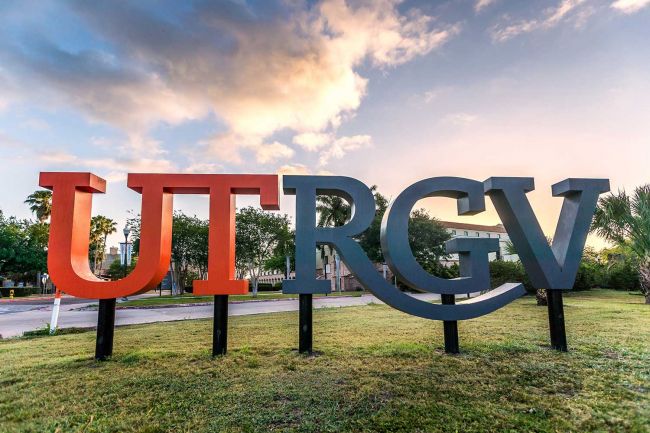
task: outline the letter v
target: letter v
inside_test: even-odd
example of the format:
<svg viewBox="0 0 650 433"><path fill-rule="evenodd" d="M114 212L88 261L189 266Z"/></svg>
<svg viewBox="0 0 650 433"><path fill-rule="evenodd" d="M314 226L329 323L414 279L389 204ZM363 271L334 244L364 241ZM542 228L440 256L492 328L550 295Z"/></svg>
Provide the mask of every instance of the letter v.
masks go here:
<svg viewBox="0 0 650 433"><path fill-rule="evenodd" d="M609 191L609 179L592 179L570 178L553 185L552 190L553 196L565 197L551 247L547 242L532 208L526 196L527 192L534 190L534 178L500 177L491 177L484 182L485 193L490 197L525 268L535 289L548 289L569 290L573 286L599 194Z"/></svg>

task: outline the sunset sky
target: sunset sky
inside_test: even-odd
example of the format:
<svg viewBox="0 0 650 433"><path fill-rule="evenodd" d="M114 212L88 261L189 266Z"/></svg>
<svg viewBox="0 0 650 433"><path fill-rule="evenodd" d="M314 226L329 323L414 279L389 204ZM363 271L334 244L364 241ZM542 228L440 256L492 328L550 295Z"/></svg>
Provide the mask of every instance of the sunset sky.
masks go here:
<svg viewBox="0 0 650 433"><path fill-rule="evenodd" d="M564 0L542 1L490 0L426 1L298 1L90 1L7 0L0 2L0 157L2 161L0 207L8 215L30 216L23 199L37 187L39 171L90 171L109 180L107 194L95 199L95 211L117 220L122 228L128 209L139 210L139 195L125 188L127 172L262 173L323 173L356 177L393 198L409 184L427 177L452 175L482 180L492 176L534 176L537 190L528 194L545 231L552 236L562 200L551 196L550 185L567 177L609 177L613 190L650 183L650 0ZM436 199L421 203L440 219L492 224L500 222L492 210L473 217L457 217L451 200ZM207 198L184 196L176 200L177 208L206 217ZM282 210L292 214L293 201L284 200Z"/></svg>

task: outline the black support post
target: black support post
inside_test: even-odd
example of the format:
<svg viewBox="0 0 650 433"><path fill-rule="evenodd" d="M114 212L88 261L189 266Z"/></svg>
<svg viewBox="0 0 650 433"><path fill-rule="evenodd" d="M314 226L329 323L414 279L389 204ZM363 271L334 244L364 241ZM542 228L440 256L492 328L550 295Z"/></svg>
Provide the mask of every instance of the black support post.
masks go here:
<svg viewBox="0 0 650 433"><path fill-rule="evenodd" d="M457 321L443 321L444 331L444 338L445 352L449 354L459 354L459 349L458 326ZM443 305L455 305L455 294L441 294L441 300Z"/></svg>
<svg viewBox="0 0 650 433"><path fill-rule="evenodd" d="M564 352L568 351L564 319L562 290L546 290L549 321L549 326L551 341L551 347L556 350Z"/></svg>
<svg viewBox="0 0 650 433"><path fill-rule="evenodd" d="M96 339L95 359L101 361L108 359L112 356L113 348L115 313L116 298L111 299L100 299L99 302L98 319Z"/></svg>
<svg viewBox="0 0 650 433"><path fill-rule="evenodd" d="M228 319L228 295L215 295L214 300L213 336L213 342L212 355L214 356L225 355L227 351Z"/></svg>
<svg viewBox="0 0 650 433"><path fill-rule="evenodd" d="M312 321L313 303L312 294L299 294L299 352L304 353L311 354L313 348L312 344L313 336L312 329L313 319Z"/></svg>

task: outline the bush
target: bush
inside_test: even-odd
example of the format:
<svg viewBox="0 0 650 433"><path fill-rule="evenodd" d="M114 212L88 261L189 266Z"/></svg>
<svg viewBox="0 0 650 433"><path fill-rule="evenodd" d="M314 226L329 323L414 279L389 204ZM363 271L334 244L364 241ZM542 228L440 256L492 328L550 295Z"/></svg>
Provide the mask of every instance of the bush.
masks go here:
<svg viewBox="0 0 650 433"><path fill-rule="evenodd" d="M453 263L449 266L445 266L436 261L435 265L431 264L425 268L431 274L438 277L447 279L451 279L460 277L460 273L458 264Z"/></svg>
<svg viewBox="0 0 650 433"><path fill-rule="evenodd" d="M37 287L6 287L8 288L2 287L4 288L0 288L0 294L4 297L10 297L10 291L14 289L14 297L23 297L28 296L33 294L37 294L41 293L41 288Z"/></svg>
<svg viewBox="0 0 650 433"><path fill-rule="evenodd" d="M258 282L258 290L259 292L264 291L274 291L281 290L283 284L279 283L275 284ZM249 283L249 287L252 292L252 283Z"/></svg>
<svg viewBox="0 0 650 433"><path fill-rule="evenodd" d="M106 275L113 281L118 280L125 277L124 272L124 267L125 266L121 265L119 258L118 260L114 260L106 271ZM131 263L126 271L127 275L131 273L134 269L137 263L137 257L132 257Z"/></svg>
<svg viewBox="0 0 650 433"><path fill-rule="evenodd" d="M613 263L609 269L607 275L607 282L602 286L616 290L633 291L640 290L639 278L638 273L634 264L627 260L625 261Z"/></svg>
<svg viewBox="0 0 650 433"><path fill-rule="evenodd" d="M519 262L497 260L490 262L490 267L491 287L494 288L498 287L503 284L509 282L522 282L528 293L536 293L521 263Z"/></svg>
<svg viewBox="0 0 650 433"><path fill-rule="evenodd" d="M607 287L607 271L606 267L598 262L585 257L581 262L579 266L573 288L576 291L582 291L597 287Z"/></svg>

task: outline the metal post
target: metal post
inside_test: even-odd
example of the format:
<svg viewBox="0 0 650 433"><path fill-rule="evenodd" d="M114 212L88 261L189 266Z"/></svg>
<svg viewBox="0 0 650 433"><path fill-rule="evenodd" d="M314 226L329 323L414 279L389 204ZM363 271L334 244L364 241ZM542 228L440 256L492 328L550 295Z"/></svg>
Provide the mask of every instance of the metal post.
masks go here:
<svg viewBox="0 0 650 433"><path fill-rule="evenodd" d="M99 300L98 320L96 340L96 344L95 359L101 361L108 359L112 356L114 331L116 298Z"/></svg>
<svg viewBox="0 0 650 433"><path fill-rule="evenodd" d="M299 352L304 353L311 354L312 352L313 335L312 328L313 323L312 316L313 309L312 294L299 294Z"/></svg>
<svg viewBox="0 0 650 433"><path fill-rule="evenodd" d="M336 252L334 257L335 259L335 285L336 289L339 293L342 291L341 284L340 260L340 258Z"/></svg>
<svg viewBox="0 0 650 433"><path fill-rule="evenodd" d="M445 352L449 354L459 354L459 347L458 328L457 321L443 321L444 331L444 338ZM447 305L455 305L455 294L441 294L441 298L442 304Z"/></svg>
<svg viewBox="0 0 650 433"><path fill-rule="evenodd" d="M547 298L550 335L551 339L551 347L556 350L564 352L568 351L564 318L562 291L560 290L546 290Z"/></svg>
<svg viewBox="0 0 650 433"><path fill-rule="evenodd" d="M52 312L50 324L50 334L55 334L57 329L58 323L58 319L60 310L61 296L61 292L58 290L56 290L55 295Z"/></svg>
<svg viewBox="0 0 650 433"><path fill-rule="evenodd" d="M126 227L125 226L124 233L125 237L124 248L124 253L123 272L123 277L127 277L128 257L128 232Z"/></svg>
<svg viewBox="0 0 650 433"><path fill-rule="evenodd" d="M226 355L227 350L228 322L228 295L215 295L214 300L213 336L213 343L212 356Z"/></svg>

